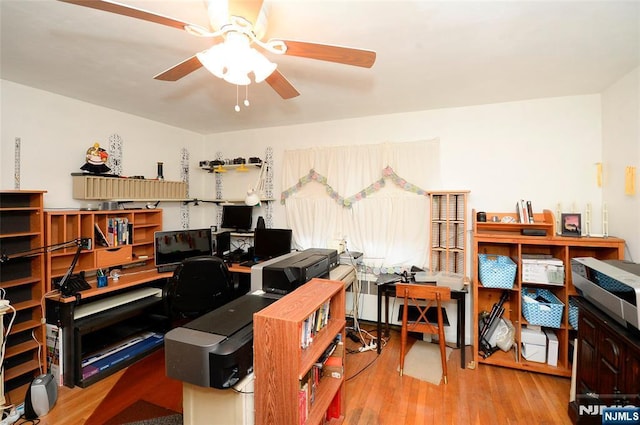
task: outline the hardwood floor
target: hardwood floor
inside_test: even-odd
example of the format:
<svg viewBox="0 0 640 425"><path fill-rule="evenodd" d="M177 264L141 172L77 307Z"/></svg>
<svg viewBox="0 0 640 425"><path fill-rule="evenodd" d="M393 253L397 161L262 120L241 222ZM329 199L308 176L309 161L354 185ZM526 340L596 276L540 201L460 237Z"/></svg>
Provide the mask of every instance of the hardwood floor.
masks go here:
<svg viewBox="0 0 640 425"><path fill-rule="evenodd" d="M347 355L346 372L347 381L346 388L347 399L345 425L450 424L571 424L567 411L570 383L569 379L484 365L480 365L475 369L460 369L460 350L454 350L448 362L449 383L436 386L406 376L400 377L397 371L399 360L399 332L393 328L391 337L379 357L375 351ZM176 394L163 394L163 391L179 392L174 385L158 385L158 377L153 378L155 382L137 382L136 387L128 390L117 384L124 372L122 371L85 389L61 387L56 405L49 414L41 418L40 425L96 425L100 423L94 411L113 387L123 400L111 407L118 411L139 398L163 405L162 400L176 400ZM356 350L358 345L347 339L347 350ZM469 346L466 359L471 358ZM138 381L144 380L144 376L138 376ZM156 369L163 370L163 366L157 365Z"/></svg>

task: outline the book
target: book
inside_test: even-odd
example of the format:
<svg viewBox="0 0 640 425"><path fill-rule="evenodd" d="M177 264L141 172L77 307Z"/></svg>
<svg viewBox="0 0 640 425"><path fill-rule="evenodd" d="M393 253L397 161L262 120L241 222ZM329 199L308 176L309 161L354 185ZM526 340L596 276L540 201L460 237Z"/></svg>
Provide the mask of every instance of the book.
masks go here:
<svg viewBox="0 0 640 425"><path fill-rule="evenodd" d="M103 232L97 222L94 225L94 236L96 241L96 245L104 246L108 247L111 246L106 236Z"/></svg>
<svg viewBox="0 0 640 425"><path fill-rule="evenodd" d="M63 334L64 330L62 328L52 324L46 324L46 345L48 370L54 378L59 387L64 385L64 366L63 362L64 358L63 353Z"/></svg>
<svg viewBox="0 0 640 425"><path fill-rule="evenodd" d="M533 212L532 205L531 201L526 201L526 205L528 217L529 219L529 223L534 223L534 217Z"/></svg>

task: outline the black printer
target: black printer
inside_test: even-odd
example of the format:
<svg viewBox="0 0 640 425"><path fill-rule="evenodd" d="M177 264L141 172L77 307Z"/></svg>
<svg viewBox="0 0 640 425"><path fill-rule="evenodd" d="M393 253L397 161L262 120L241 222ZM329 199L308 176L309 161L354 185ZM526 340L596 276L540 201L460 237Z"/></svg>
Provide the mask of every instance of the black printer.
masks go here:
<svg viewBox="0 0 640 425"><path fill-rule="evenodd" d="M324 253L317 253L313 248L287 257L279 261L265 265L262 269L262 290L267 293L284 295L294 290L303 284L314 278L329 278L330 266L330 257Z"/></svg>
<svg viewBox="0 0 640 425"><path fill-rule="evenodd" d="M276 301L276 299L251 294L240 297L180 327L171 330L164 335L166 376L199 386L223 389L231 388L253 371L253 314Z"/></svg>

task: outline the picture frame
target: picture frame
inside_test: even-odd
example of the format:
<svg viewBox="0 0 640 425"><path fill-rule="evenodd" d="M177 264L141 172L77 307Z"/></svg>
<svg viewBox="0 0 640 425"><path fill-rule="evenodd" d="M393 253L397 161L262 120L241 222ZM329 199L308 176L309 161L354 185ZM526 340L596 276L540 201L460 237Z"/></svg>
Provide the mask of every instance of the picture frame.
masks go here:
<svg viewBox="0 0 640 425"><path fill-rule="evenodd" d="M561 235L563 236L580 237L582 229L581 228L581 213L561 213Z"/></svg>

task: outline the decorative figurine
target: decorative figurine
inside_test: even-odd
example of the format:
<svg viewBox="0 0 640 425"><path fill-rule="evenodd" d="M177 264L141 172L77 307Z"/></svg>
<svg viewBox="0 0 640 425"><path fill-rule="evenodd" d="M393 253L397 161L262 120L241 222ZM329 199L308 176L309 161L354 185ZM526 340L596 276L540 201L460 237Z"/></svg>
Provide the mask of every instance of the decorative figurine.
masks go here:
<svg viewBox="0 0 640 425"><path fill-rule="evenodd" d="M108 154L106 150L100 147L99 143L95 142L93 146L88 149L86 153L86 162L81 168L82 170L97 174L110 172L108 171L112 170L105 164L108 158Z"/></svg>

